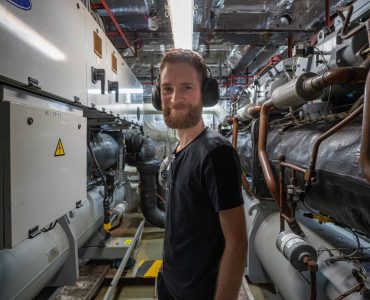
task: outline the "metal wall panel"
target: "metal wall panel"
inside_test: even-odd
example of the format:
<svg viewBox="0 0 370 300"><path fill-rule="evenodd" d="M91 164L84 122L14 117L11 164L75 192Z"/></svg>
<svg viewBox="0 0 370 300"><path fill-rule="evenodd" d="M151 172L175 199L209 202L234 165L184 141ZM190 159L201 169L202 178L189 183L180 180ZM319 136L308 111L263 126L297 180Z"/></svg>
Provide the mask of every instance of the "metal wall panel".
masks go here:
<svg viewBox="0 0 370 300"><path fill-rule="evenodd" d="M85 32L85 6L78 1L34 0L30 11L25 11L18 8L6 1L0 1L0 45L1 49L0 62L1 75L17 80L24 83L28 83L28 76L38 79L42 89L73 101L75 95L79 97L82 103L86 103L86 85Z"/></svg>
<svg viewBox="0 0 370 300"><path fill-rule="evenodd" d="M1 128L1 137L10 135L10 142L3 145L6 154L2 158L5 162L10 161L10 170L5 169L4 179L9 178L9 182L5 182L4 189L10 191L1 199L6 210L4 215L5 247L10 249L27 238L29 230L37 226L41 229L75 208L76 202L86 199L86 119L73 113L64 112L43 107L37 107L25 104L11 102L10 104L5 102L0 105L3 114L10 116L9 125L10 133L4 132L4 128ZM65 154L61 156L54 156L60 138Z"/></svg>

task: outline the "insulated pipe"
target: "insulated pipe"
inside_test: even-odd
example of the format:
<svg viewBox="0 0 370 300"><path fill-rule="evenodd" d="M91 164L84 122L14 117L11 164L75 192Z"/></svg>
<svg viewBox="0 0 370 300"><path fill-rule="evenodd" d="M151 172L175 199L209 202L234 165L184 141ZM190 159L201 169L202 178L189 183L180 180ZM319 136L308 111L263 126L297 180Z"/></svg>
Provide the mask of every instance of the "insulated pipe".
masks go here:
<svg viewBox="0 0 370 300"><path fill-rule="evenodd" d="M361 142L360 155L360 165L364 176L370 184L370 71L367 77L365 86L364 103L363 115L362 130Z"/></svg>
<svg viewBox="0 0 370 300"><path fill-rule="evenodd" d="M160 161L156 158L155 149L155 142L148 138L143 137L137 157L137 168L140 174L140 184L141 206L142 212L145 218L152 224L157 227L164 228L165 224L165 212L159 209L157 203L157 189L156 176L160 166Z"/></svg>
<svg viewBox="0 0 370 300"><path fill-rule="evenodd" d="M92 140L90 143L90 146L94 154L101 169L105 170L117 163L117 158L119 155L119 148L118 144L115 139L108 134L102 133L98 133ZM88 173L96 169L91 153L87 150Z"/></svg>
<svg viewBox="0 0 370 300"><path fill-rule="evenodd" d="M248 122L256 118L258 118L260 112L261 106L260 106L250 103L245 106L237 111L237 118L242 122Z"/></svg>

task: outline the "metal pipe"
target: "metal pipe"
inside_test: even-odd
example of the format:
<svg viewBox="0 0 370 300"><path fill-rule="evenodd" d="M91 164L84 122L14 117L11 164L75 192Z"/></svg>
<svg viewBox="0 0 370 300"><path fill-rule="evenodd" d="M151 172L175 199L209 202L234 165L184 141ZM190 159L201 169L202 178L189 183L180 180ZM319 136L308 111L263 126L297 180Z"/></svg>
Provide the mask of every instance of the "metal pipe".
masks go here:
<svg viewBox="0 0 370 300"><path fill-rule="evenodd" d="M352 15L353 9L353 5L349 5L347 6L342 7L338 7L337 6L336 11L343 22L343 26L341 30L340 35L342 39L346 39L350 38L356 34L360 31L365 28L365 23L362 23L357 26L351 30L352 31L347 32L350 19ZM347 14L345 18L343 12L347 11Z"/></svg>
<svg viewBox="0 0 370 300"><path fill-rule="evenodd" d="M330 22L331 24L330 17L330 0L325 0L325 27L330 27Z"/></svg>
<svg viewBox="0 0 370 300"><path fill-rule="evenodd" d="M234 117L232 118L228 118L227 121L229 124L231 123L233 127L232 132L232 145L236 151L237 149L238 129L238 118ZM241 179L242 185L249 197L253 198L254 196L251 188L248 182L244 176L244 174L241 174ZM219 127L221 125L220 123Z"/></svg>
<svg viewBox="0 0 370 300"><path fill-rule="evenodd" d="M232 144L235 149L237 149L238 132L238 118L234 117L230 120L232 120L232 124L233 128L232 131Z"/></svg>
<svg viewBox="0 0 370 300"><path fill-rule="evenodd" d="M283 215L284 213L284 206L285 200L284 202L285 197L284 192L284 178L285 168L283 164L281 164L285 161L285 157L284 156L280 156L279 159L279 189L280 193L279 196L280 219L280 232L286 231L285 230L285 223Z"/></svg>
<svg viewBox="0 0 370 300"><path fill-rule="evenodd" d="M352 121L359 115L361 114L363 110L364 104L363 104L359 107L344 119L340 122L331 128L319 137L315 142L312 149L311 159L310 162L309 167L305 172L305 178L306 182L310 182L315 176L315 169L317 157L319 149L321 143L326 139L345 126ZM370 155L370 150L369 152L370 147L369 147L365 150L366 152L367 150ZM369 180L370 178L370 163L369 165ZM369 145L370 141L368 138L367 142ZM368 133L370 133L370 130L368 129ZM365 125L365 119L364 121L363 125L364 123Z"/></svg>
<svg viewBox="0 0 370 300"><path fill-rule="evenodd" d="M361 137L360 158L360 165L364 176L370 183L370 71L366 79L364 98L363 110L362 133Z"/></svg>
<svg viewBox="0 0 370 300"><path fill-rule="evenodd" d="M116 272L103 299L106 300L112 299L112 298L115 294L115 290L123 272L128 260L132 254L134 247L137 247L140 242L141 237L143 232L145 221L146 220L142 220L131 242L131 243L124 256L119 267Z"/></svg>
<svg viewBox="0 0 370 300"><path fill-rule="evenodd" d="M333 70L330 70L320 75L315 76L311 78L304 80L303 87L305 92L308 93L319 90L321 90L326 87L333 84L361 83L365 81L368 72L368 68L360 67L344 67Z"/></svg>
<svg viewBox="0 0 370 300"><path fill-rule="evenodd" d="M273 173L270 165L269 160L266 149L267 138L268 122L269 111L270 111L276 108L273 104L273 96L272 99L262 104L260 115L259 126L258 149L258 153L259 159L266 183L267 186L270 192L278 207L280 203L279 198L280 200L279 194ZM289 207L286 207L283 216L286 215L288 224L292 231L299 235L303 233L297 221L295 220L294 215Z"/></svg>
<svg viewBox="0 0 370 300"><path fill-rule="evenodd" d="M297 171L303 173L303 175L306 171L305 169L293 164L284 162L281 162L281 165L285 167L287 167L293 170L293 171Z"/></svg>
<svg viewBox="0 0 370 300"><path fill-rule="evenodd" d="M276 183L274 177L269 161L266 150L267 137L268 121L269 111L274 110L275 108L271 100L264 102L261 108L259 124L258 150L259 159L261 166L266 182L266 184L272 196L279 206L279 195L277 189Z"/></svg>
<svg viewBox="0 0 370 300"><path fill-rule="evenodd" d="M120 26L117 21L110 9L106 1L107 0L101 0L101 2L111 19L115 26L121 37L124 41L127 46L130 50L133 55L134 56L135 56L135 52L134 51L131 47L131 45L126 36L120 27Z"/></svg>

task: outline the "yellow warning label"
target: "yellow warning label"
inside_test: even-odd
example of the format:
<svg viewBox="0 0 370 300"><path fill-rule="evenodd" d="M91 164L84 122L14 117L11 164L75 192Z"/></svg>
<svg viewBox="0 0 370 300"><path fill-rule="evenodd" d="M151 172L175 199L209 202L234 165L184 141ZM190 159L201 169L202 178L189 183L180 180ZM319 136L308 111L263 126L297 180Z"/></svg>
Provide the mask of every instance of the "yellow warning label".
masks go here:
<svg viewBox="0 0 370 300"><path fill-rule="evenodd" d="M65 154L65 153L62 143L61 139L59 138L57 146L55 152L54 156L56 157L59 156L64 156Z"/></svg>
<svg viewBox="0 0 370 300"><path fill-rule="evenodd" d="M133 240L129 239L124 241L124 245L131 245L132 241Z"/></svg>
<svg viewBox="0 0 370 300"><path fill-rule="evenodd" d="M154 262L145 274L144 277L147 278L154 278L158 276L159 271L162 266L162 260L155 260Z"/></svg>

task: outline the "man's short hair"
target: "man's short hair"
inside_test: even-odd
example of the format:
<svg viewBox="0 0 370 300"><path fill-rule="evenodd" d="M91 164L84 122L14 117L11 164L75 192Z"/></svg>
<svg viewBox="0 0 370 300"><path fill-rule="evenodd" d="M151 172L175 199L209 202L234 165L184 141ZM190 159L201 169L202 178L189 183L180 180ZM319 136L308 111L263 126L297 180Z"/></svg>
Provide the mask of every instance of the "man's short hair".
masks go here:
<svg viewBox="0 0 370 300"><path fill-rule="evenodd" d="M187 63L195 68L200 77L202 84L207 75L207 66L205 61L200 54L194 51L187 49L183 49L180 48L176 49L172 49L165 54L162 59L160 63L160 72L161 74L164 68L167 63Z"/></svg>

